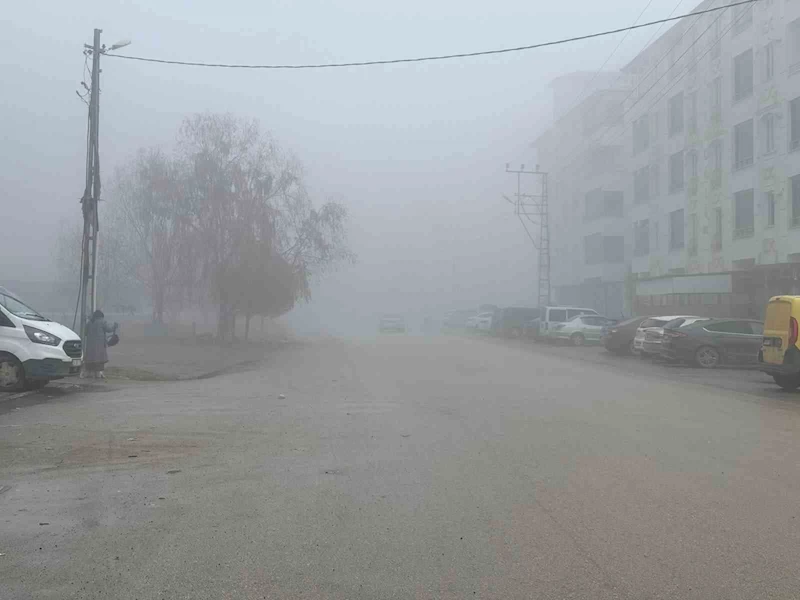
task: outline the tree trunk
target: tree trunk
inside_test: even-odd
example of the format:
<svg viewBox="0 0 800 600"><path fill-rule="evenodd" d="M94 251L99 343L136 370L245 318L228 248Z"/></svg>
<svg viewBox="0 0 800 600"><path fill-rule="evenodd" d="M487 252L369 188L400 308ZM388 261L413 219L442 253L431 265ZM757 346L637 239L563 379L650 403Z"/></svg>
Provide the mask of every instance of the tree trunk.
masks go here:
<svg viewBox="0 0 800 600"><path fill-rule="evenodd" d="M244 341L248 342L249 333L249 329L251 317L251 315L246 313L245 318L245 319Z"/></svg>

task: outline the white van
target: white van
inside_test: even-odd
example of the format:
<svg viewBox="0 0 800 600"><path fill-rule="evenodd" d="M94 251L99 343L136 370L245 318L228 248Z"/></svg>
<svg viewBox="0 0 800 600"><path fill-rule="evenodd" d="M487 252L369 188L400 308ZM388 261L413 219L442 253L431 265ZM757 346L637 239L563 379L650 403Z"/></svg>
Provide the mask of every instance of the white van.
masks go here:
<svg viewBox="0 0 800 600"><path fill-rule="evenodd" d="M41 387L50 381L78 373L80 369L82 349L80 337L69 328L43 317L4 288L0 287L0 391L13 391Z"/></svg>
<svg viewBox="0 0 800 600"><path fill-rule="evenodd" d="M561 306L549 306L541 309L538 338L545 339L552 337L552 333L556 324L565 323L580 315L595 315L599 314L595 310L588 308L571 307Z"/></svg>

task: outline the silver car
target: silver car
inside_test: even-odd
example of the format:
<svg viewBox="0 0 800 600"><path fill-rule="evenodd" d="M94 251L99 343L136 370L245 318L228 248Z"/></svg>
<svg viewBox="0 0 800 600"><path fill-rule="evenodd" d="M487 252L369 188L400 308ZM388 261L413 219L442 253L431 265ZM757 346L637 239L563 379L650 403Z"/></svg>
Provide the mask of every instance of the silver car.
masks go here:
<svg viewBox="0 0 800 600"><path fill-rule="evenodd" d="M616 322L604 316L598 315L581 315L576 317L565 323L561 323L554 325L551 334L552 339L569 340L573 345L580 346L589 342L600 342L604 328Z"/></svg>

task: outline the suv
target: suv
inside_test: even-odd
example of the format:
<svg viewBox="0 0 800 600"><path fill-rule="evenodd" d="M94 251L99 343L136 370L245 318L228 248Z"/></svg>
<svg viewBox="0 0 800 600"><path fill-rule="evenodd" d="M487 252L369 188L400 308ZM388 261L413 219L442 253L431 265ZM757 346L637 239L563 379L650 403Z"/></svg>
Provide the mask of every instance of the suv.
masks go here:
<svg viewBox="0 0 800 600"><path fill-rule="evenodd" d="M79 372L81 365L82 345L78 335L66 327L44 317L24 303L5 288L0 287L0 391L17 391L27 388L36 388L41 387L51 380L62 378Z"/></svg>

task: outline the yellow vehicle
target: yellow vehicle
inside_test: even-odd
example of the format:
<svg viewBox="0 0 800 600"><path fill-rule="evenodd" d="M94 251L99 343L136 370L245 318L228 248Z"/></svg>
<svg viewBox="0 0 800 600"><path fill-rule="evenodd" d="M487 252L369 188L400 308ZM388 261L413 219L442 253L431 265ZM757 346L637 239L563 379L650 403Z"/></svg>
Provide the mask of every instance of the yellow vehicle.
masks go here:
<svg viewBox="0 0 800 600"><path fill-rule="evenodd" d="M767 306L765 318L762 345L759 355L759 366L762 371L771 375L777 384L784 389L793 390L800 387L800 347L798 347L798 339L800 315L800 296L776 296L771 298Z"/></svg>

